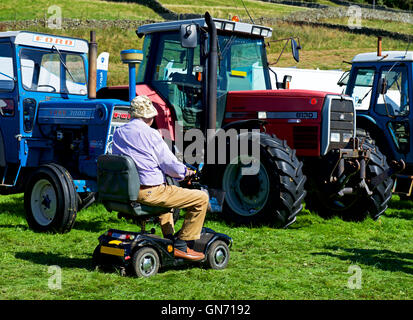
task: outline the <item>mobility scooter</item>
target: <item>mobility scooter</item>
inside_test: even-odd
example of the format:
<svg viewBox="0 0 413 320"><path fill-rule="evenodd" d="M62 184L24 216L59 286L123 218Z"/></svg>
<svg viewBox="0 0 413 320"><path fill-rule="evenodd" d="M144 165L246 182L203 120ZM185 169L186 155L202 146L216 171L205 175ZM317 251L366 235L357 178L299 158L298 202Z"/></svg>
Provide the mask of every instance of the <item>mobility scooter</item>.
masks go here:
<svg viewBox="0 0 413 320"><path fill-rule="evenodd" d="M140 187L138 171L134 162L130 157L123 155L104 154L98 157L98 201L102 203L108 211L118 212L118 217L130 219L142 227L140 232L132 232L110 229L99 237L99 243L93 254L93 265L103 269L107 267L118 267L123 275L134 274L139 277L149 277L155 275L161 267L176 266L186 263L197 263L210 268L219 270L226 268L230 258L229 248L232 244L232 238L224 234L216 232L208 228L203 228L199 240L194 241L193 250L205 253L205 259L193 262L174 257L174 241L155 235L154 227L148 233L145 229L145 223L150 218L174 210L170 208L166 208L147 206L137 202Z"/></svg>

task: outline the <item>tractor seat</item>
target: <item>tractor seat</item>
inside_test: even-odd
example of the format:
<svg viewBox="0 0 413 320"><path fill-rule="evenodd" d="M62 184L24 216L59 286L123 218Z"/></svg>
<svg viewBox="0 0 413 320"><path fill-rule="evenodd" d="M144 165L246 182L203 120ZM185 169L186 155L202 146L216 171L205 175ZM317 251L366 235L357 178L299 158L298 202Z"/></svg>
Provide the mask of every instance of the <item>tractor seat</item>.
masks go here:
<svg viewBox="0 0 413 320"><path fill-rule="evenodd" d="M140 188L140 182L137 168L131 157L124 155L107 154L98 156L97 166L98 201L102 203L109 212L115 211L124 216L134 219L134 220L162 214L171 211L171 208L157 207L144 205L137 202Z"/></svg>

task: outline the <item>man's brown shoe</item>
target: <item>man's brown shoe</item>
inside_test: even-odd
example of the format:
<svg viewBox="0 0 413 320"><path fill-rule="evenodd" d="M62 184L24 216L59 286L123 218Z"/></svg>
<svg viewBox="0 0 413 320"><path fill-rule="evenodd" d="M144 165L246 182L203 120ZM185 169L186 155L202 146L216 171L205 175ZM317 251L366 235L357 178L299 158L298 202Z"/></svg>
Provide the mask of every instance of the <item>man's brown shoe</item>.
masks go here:
<svg viewBox="0 0 413 320"><path fill-rule="evenodd" d="M189 248L187 248L186 252L175 248L174 251L174 256L178 258L181 258L189 260L196 261L201 260L205 258L205 256L203 253L195 251Z"/></svg>

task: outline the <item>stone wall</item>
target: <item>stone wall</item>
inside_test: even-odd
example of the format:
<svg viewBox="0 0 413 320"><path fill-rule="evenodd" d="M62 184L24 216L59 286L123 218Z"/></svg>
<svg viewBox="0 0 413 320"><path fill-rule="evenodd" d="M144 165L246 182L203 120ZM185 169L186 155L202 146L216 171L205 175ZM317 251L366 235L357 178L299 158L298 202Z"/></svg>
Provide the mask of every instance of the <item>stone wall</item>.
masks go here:
<svg viewBox="0 0 413 320"><path fill-rule="evenodd" d="M330 8L308 10L304 11L298 11L293 13L284 19L291 21L302 21L315 22L324 19L338 18L349 17L350 12L349 8L345 7L328 7ZM361 8L361 18L366 19L399 22L413 24L413 14L405 12L385 11Z"/></svg>

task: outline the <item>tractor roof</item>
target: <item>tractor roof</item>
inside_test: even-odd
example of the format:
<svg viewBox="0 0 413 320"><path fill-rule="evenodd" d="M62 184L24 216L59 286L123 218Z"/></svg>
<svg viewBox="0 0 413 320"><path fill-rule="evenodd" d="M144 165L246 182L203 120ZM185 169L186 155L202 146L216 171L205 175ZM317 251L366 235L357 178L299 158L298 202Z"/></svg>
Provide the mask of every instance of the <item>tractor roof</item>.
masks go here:
<svg viewBox="0 0 413 320"><path fill-rule="evenodd" d="M217 30L221 30L225 31L234 32L251 35L254 36L271 37L272 33L272 28L253 24L246 23L214 18L213 20L215 23ZM180 29L181 25L196 24L204 28L208 28L204 18L197 18L199 19L182 20L149 24L138 27L137 32L138 35L144 35L156 32L176 31Z"/></svg>
<svg viewBox="0 0 413 320"><path fill-rule="evenodd" d="M352 62L377 62L381 61L385 62L392 61L413 61L413 52L411 51L405 52L407 51L383 51L381 56L377 56L377 52L364 53L356 55L353 59Z"/></svg>
<svg viewBox="0 0 413 320"><path fill-rule="evenodd" d="M54 44L59 50L75 52L84 53L88 53L88 43L86 40L75 38L65 37L48 34L34 32L24 31L9 31L5 32L0 32L0 38L10 38L10 41L15 44L36 47L51 49Z"/></svg>

